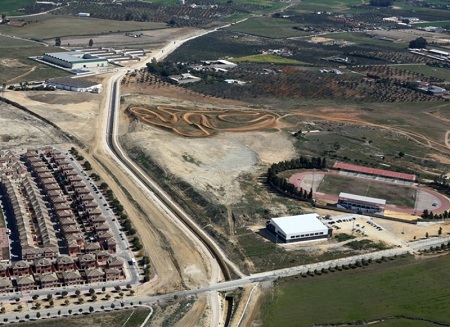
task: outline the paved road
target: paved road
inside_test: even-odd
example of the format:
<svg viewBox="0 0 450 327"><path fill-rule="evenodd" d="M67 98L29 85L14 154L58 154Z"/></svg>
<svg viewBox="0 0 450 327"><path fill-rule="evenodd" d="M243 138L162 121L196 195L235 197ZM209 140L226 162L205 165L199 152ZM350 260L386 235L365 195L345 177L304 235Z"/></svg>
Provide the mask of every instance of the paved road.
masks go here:
<svg viewBox="0 0 450 327"><path fill-rule="evenodd" d="M147 196L147 198L157 204L173 221L181 230L186 235L200 248L208 259L211 270L211 283L216 283L220 278L220 270L215 257L209 251L205 246L190 229L175 216L171 209L156 196L152 190L158 190L159 196L164 195L166 203L171 201L173 206L177 206L156 183L151 180L135 163L131 161L121 147L118 141L118 124L119 110L112 110L120 107L120 81L124 74L130 69L137 69L142 67L146 62L128 68L122 69L112 76L108 83L105 96L106 97L105 110L108 114L103 117L102 129L103 133L102 143L103 147L107 152L126 173L133 178ZM155 54L154 58L159 61L184 43L197 37L216 31L218 29L213 29L185 39L171 42L164 47L160 52ZM219 326L221 318L220 306L217 292L210 292L211 310L211 326ZM116 157L115 153L110 147L108 140L108 133L112 130L112 141L116 150L120 152L123 160L126 160L127 166L120 159ZM129 169L130 166L139 173L139 176ZM150 190L147 185L152 185ZM146 183L141 182L143 178ZM187 219L191 218L185 214ZM231 266L234 263L229 262ZM150 57L147 61L151 61Z"/></svg>

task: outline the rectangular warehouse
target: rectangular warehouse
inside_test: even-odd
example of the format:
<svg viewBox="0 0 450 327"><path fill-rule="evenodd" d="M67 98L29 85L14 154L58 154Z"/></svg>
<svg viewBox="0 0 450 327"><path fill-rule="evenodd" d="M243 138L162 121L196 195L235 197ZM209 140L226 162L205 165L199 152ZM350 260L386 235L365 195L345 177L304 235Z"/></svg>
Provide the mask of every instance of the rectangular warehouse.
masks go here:
<svg viewBox="0 0 450 327"><path fill-rule="evenodd" d="M319 215L315 213L309 214L276 218L272 218L267 224L267 229L274 233L283 241L287 243L319 239L325 239L332 236L332 229L326 225L320 220L318 219Z"/></svg>
<svg viewBox="0 0 450 327"><path fill-rule="evenodd" d="M100 67L104 67L108 65L108 62L106 58L104 58L92 55L91 54L79 51L71 51L67 52L45 53L42 59L47 62L63 67L73 69L89 68Z"/></svg>
<svg viewBox="0 0 450 327"><path fill-rule="evenodd" d="M371 213L383 215L386 203L386 200L382 199L368 197L341 192L339 195L337 206L342 207L346 209L355 211L358 213Z"/></svg>
<svg viewBox="0 0 450 327"><path fill-rule="evenodd" d="M101 93L102 88L102 84L83 79L77 79L65 77L60 77L62 78L57 78L45 81L45 86L52 86L58 89L77 92L82 92Z"/></svg>

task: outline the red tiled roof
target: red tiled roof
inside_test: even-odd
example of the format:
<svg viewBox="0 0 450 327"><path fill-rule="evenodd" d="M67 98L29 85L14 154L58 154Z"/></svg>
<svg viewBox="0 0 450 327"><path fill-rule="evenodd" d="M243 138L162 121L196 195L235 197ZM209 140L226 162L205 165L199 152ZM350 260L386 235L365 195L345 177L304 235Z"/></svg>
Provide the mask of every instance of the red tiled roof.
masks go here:
<svg viewBox="0 0 450 327"><path fill-rule="evenodd" d="M338 169L355 172L363 173L373 175L405 180L411 181L415 181L416 177L414 174L409 174L396 172L385 170L372 168L344 163L336 162L333 166L334 169Z"/></svg>

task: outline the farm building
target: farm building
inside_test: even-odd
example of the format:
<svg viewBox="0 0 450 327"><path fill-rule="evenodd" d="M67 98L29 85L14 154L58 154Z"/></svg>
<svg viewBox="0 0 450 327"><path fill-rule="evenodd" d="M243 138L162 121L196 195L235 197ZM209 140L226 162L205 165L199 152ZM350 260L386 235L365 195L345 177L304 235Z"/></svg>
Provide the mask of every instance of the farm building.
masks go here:
<svg viewBox="0 0 450 327"><path fill-rule="evenodd" d="M337 206L350 210L353 210L359 213L371 213L383 215L386 203L386 200L382 199L368 197L341 192L338 198L338 202Z"/></svg>
<svg viewBox="0 0 450 327"><path fill-rule="evenodd" d="M79 51L72 51L68 52L45 53L41 60L43 60L61 67L73 69L103 67L107 66L108 62L106 58L99 57L88 53L84 53Z"/></svg>
<svg viewBox="0 0 450 327"><path fill-rule="evenodd" d="M413 174L402 173L385 170L356 165L337 162L333 165L333 169L357 174L362 176L357 177L364 177L364 175L375 177L379 177L394 180L400 180L408 182L413 182L416 180L416 176Z"/></svg>
<svg viewBox="0 0 450 327"><path fill-rule="evenodd" d="M318 219L319 215L314 213L312 214L308 214L276 218L272 218L267 224L267 229L275 234L278 238L287 243L328 238L332 236L332 229L326 225L320 220Z"/></svg>
<svg viewBox="0 0 450 327"><path fill-rule="evenodd" d="M198 77L194 76L189 73L182 73L184 74L177 75L173 75L169 76L169 80L170 80L177 84L184 84L188 83L199 82L201 79Z"/></svg>
<svg viewBox="0 0 450 327"><path fill-rule="evenodd" d="M76 92L82 92L101 93L102 88L102 84L101 84L84 79L76 79L65 77L57 78L45 81L45 86L52 86L59 89Z"/></svg>

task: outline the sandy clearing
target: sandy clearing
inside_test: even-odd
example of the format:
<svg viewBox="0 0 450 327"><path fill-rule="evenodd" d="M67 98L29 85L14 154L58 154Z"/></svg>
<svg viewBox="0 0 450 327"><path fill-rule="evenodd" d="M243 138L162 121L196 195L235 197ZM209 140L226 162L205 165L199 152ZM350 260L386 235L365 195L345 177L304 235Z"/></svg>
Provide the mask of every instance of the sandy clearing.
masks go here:
<svg viewBox="0 0 450 327"><path fill-rule="evenodd" d="M159 164L169 172L180 177L201 191L215 197L216 201L225 205L230 205L240 200L243 195L239 183L239 175L243 173L250 173L255 171L262 162L269 163L287 159L294 154L294 150L286 135L281 132L266 133L260 132L234 133L224 133L207 138L195 139L182 137L152 126L141 125L137 130L124 136L124 143L131 144L140 148L150 155Z"/></svg>
<svg viewBox="0 0 450 327"><path fill-rule="evenodd" d="M50 128L39 120L14 107L1 102L0 103L0 108L1 112L0 121L0 149L7 149L13 147L22 147L36 146L51 143L60 143L61 139L57 132L52 128Z"/></svg>
<svg viewBox="0 0 450 327"><path fill-rule="evenodd" d="M442 227L442 235L446 235L446 233L450 232L450 222L440 223L432 223L428 225L415 225L392 221L378 218L374 218L373 221L385 228L390 232L400 239L407 242L415 240L414 239L415 236L417 240L424 238L428 231L429 237L438 235L439 227Z"/></svg>
<svg viewBox="0 0 450 327"><path fill-rule="evenodd" d="M208 316L204 313L207 309L208 303L207 295L200 295L197 300L192 306L190 310L174 325L174 327L197 326L208 326Z"/></svg>
<svg viewBox="0 0 450 327"><path fill-rule="evenodd" d="M48 119L70 134L74 135L87 144L92 141L95 131L92 127L94 122L98 117L99 106L101 99L101 95L86 93L80 93L61 91L34 91L30 92L6 92L5 97L11 100L19 103L43 117Z"/></svg>

